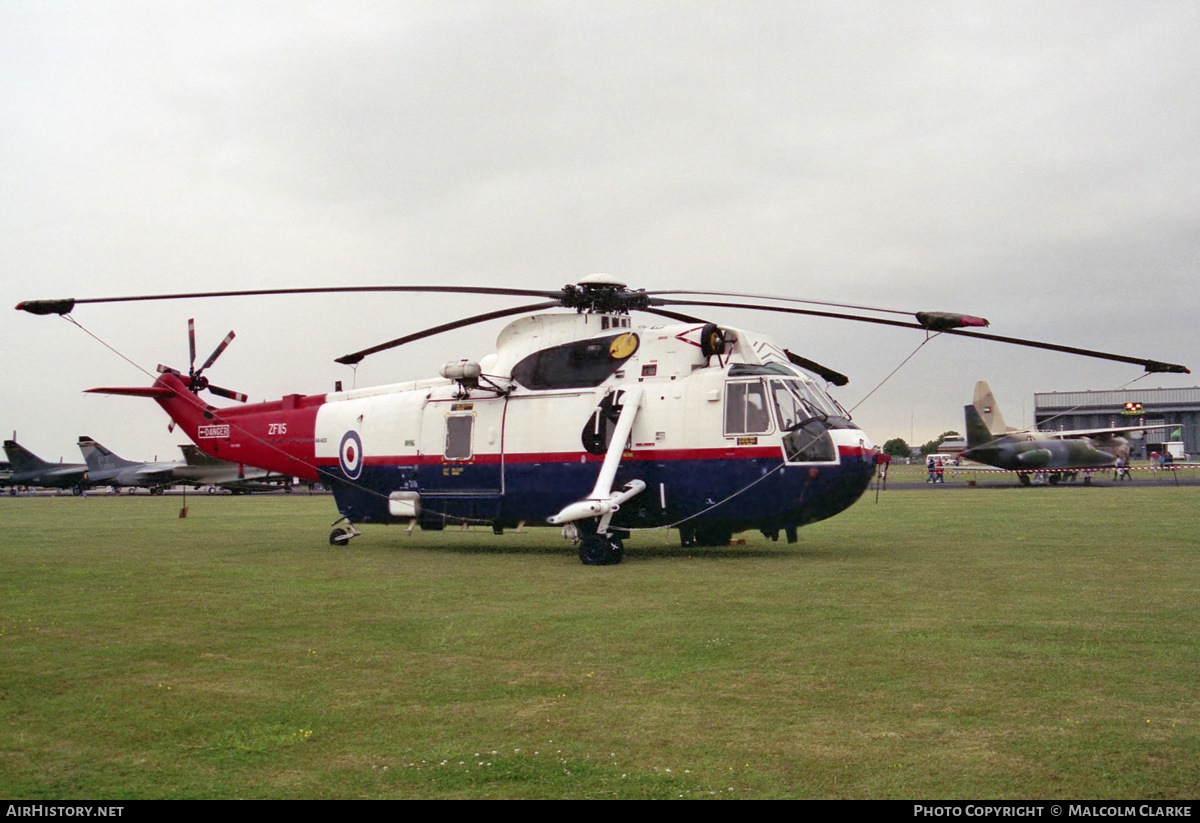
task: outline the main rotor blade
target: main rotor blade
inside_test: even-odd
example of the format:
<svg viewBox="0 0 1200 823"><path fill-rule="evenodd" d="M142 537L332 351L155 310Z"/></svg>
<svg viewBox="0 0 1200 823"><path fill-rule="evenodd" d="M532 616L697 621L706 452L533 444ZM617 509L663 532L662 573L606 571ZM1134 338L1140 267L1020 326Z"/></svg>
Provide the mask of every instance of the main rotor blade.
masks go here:
<svg viewBox="0 0 1200 823"><path fill-rule="evenodd" d="M561 290L553 291L509 288L442 286L347 286L343 287L324 287L218 291L98 298L77 298L32 300L20 302L15 308L35 314L68 314L77 304L131 302L205 298L349 293L437 293L540 297L560 299L564 296Z"/></svg>
<svg viewBox="0 0 1200 823"><path fill-rule="evenodd" d="M957 328L944 328L942 322L932 325L814 310L753 304L707 301L665 300L658 305L682 305L745 309L847 320L944 333L1101 359L1140 365L1151 373L1191 373L1187 366L1063 345L996 335L988 333L964 331ZM946 316L939 313L917 313L941 319ZM962 318L966 320L977 320L977 318Z"/></svg>
<svg viewBox="0 0 1200 823"><path fill-rule="evenodd" d="M839 387L847 385L849 381L848 377L834 370L808 359L795 354L784 348L784 353L792 363L818 375L834 385Z"/></svg>
<svg viewBox="0 0 1200 823"><path fill-rule="evenodd" d="M658 308L645 307L640 310L650 314L654 314L685 323L708 323L709 321L702 318Z"/></svg>
<svg viewBox="0 0 1200 823"><path fill-rule="evenodd" d="M677 295L738 298L761 300L769 300L788 303L795 303L836 308L911 316L913 312L902 310L862 306L851 304L812 300L775 295L770 295L734 292L657 290L645 292L653 298L662 295Z"/></svg>
<svg viewBox="0 0 1200 823"><path fill-rule="evenodd" d="M489 312L433 327L394 339L390 341L337 358L335 362L347 365L355 365L367 356L444 332L495 319L557 307L561 305L558 301L554 301Z"/></svg>
<svg viewBox="0 0 1200 823"><path fill-rule="evenodd" d="M369 354L428 336L490 319L541 309L566 306L582 308L571 301L570 288L556 291L484 287L430 286L358 286L201 292L105 298L34 300L20 302L15 308L35 314L68 314L77 304L219 297L348 293L442 293L545 297L555 302L500 312L493 312L427 330L340 358L337 362L356 363ZM960 330L958 325L986 325L977 318L960 318L961 322L949 319L954 316L920 313L928 319L916 323L817 310L732 302L669 299L649 296L648 292L622 293L622 299L614 304L617 310L646 310L653 306L666 317L662 307L672 305L746 309L832 318L953 334L1107 360L1140 365L1149 372L1191 373L1185 366L1080 348ZM894 310L795 300L829 307L892 313L898 313ZM658 292L654 294L685 294L689 292ZM796 299L771 297L766 299L792 301Z"/></svg>

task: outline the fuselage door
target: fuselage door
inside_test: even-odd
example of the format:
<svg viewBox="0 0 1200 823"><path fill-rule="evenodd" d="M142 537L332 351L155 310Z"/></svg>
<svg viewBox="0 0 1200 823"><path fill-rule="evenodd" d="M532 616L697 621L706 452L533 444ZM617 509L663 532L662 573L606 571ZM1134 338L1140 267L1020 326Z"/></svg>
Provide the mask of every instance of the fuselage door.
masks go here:
<svg viewBox="0 0 1200 823"><path fill-rule="evenodd" d="M443 516L447 519L491 521L497 517L504 488L504 416L507 397L491 397L460 399L449 397L442 399L433 397L425 405L421 435L418 481L424 511L429 517Z"/></svg>
<svg viewBox="0 0 1200 823"><path fill-rule="evenodd" d="M820 396L809 386L798 380L772 377L769 381L771 404L778 420L781 433L785 459L790 463L832 462L837 460L837 452L829 431L830 414L821 407Z"/></svg>

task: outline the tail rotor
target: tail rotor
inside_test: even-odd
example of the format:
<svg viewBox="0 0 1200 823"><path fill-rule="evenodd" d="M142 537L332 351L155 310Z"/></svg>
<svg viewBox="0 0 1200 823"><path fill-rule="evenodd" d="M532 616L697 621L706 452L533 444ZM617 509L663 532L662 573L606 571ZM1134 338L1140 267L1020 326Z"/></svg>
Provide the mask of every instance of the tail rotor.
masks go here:
<svg viewBox="0 0 1200 823"><path fill-rule="evenodd" d="M186 377L189 390L195 393L206 390L216 395L239 402L246 402L248 398L245 394L213 385L203 373L210 368L234 339L235 333L230 331L199 369L195 368L196 350L194 318L188 320L189 354L189 369L186 375L176 369L160 364L156 369L161 373L170 373L182 378Z"/></svg>

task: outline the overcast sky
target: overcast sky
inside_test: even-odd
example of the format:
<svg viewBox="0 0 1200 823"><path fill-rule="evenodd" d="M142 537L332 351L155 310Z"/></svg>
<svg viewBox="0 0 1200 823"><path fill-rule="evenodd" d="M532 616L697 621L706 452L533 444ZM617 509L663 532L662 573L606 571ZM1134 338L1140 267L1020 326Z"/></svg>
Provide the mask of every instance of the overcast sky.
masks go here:
<svg viewBox="0 0 1200 823"><path fill-rule="evenodd" d="M0 1L0 310L0 430L48 459L80 460L75 440L86 433L131 459L179 457L164 414L150 401L82 394L89 386L149 384L146 374L63 319L12 312L18 300L223 289L385 284L505 285L555 289L594 272L612 272L636 288L748 291L916 310L957 310L988 317L995 332L1200 366L1200 5L1195 2L831 2L622 2L298 2ZM355 374L332 360L346 352L512 301L396 295L80 306L74 318L138 367L187 366L186 320L195 316L202 358L231 327L239 336L209 376L256 399L435 375L442 362L491 352L503 320L368 359ZM945 337L933 340L853 414L877 443L899 436L917 445L948 429L959 429L975 380L989 379L1010 423L1031 422L1034 391L1120 388L1139 376L1140 368ZM835 396L853 407L924 341L918 332L714 309L713 319L755 330L852 378ZM1197 386L1195 375L1152 375L1134 387Z"/></svg>

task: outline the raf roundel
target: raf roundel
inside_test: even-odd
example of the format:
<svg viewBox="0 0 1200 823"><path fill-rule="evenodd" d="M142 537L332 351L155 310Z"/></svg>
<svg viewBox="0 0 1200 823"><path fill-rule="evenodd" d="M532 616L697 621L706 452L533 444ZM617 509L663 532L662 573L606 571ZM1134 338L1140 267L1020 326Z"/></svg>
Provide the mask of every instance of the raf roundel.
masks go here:
<svg viewBox="0 0 1200 823"><path fill-rule="evenodd" d="M340 466L344 474L348 479L355 480L360 476L364 463L362 443L358 434L354 431L348 431L342 438L339 451Z"/></svg>

